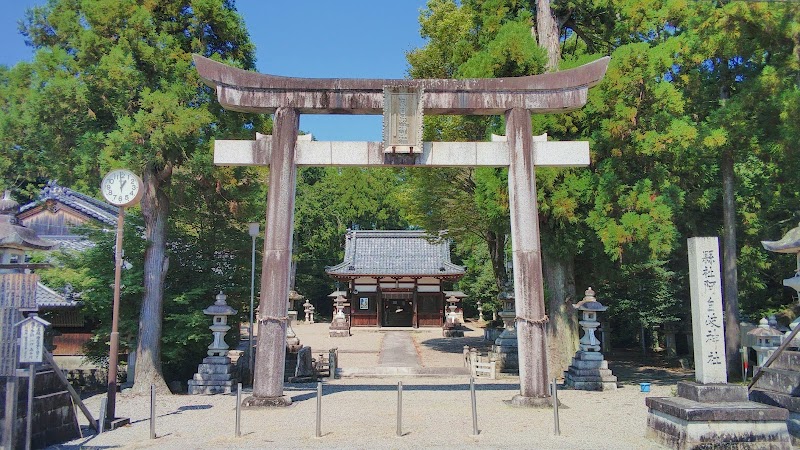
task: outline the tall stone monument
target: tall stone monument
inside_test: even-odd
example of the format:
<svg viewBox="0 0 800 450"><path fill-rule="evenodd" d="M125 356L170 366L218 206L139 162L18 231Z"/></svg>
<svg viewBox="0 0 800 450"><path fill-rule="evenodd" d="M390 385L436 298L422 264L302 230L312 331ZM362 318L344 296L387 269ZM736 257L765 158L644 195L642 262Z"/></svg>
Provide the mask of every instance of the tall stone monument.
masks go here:
<svg viewBox="0 0 800 450"><path fill-rule="evenodd" d="M679 382L677 386L677 397L648 397L645 402L649 409L646 435L666 446L677 449L714 448L737 449L792 449L785 421L789 414L786 410L749 401L747 386L727 384L719 250L718 237L688 238L689 273L691 298L696 382Z"/></svg>

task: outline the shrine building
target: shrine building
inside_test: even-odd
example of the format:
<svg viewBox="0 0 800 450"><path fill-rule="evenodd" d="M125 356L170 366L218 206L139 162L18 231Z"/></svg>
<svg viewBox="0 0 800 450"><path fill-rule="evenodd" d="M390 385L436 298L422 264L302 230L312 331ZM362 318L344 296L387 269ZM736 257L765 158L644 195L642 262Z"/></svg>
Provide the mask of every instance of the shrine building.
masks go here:
<svg viewBox="0 0 800 450"><path fill-rule="evenodd" d="M433 243L424 231L408 230L386 231L364 230L351 230L346 235L344 262L326 269L327 273L336 280L347 283L349 307L344 309L352 326L421 327L441 327L445 319L445 284L451 284L461 278L465 272L464 268L451 262L449 243L445 238Z"/></svg>

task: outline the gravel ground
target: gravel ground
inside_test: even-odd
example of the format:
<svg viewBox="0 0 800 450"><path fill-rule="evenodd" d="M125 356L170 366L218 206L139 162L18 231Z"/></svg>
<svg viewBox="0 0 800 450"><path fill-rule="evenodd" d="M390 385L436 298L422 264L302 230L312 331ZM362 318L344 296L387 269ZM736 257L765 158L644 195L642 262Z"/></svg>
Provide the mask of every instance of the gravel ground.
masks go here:
<svg viewBox="0 0 800 450"><path fill-rule="evenodd" d="M176 448L351 448L501 448L638 449L663 448L644 437L646 426L645 396L672 396L674 379L659 383L655 379L650 394L641 393L635 376L620 380L620 389L609 392L558 390L561 436L554 435L553 409L526 409L509 406L505 402L519 391L518 378L476 381L477 414L479 435L473 436L468 377L395 377L391 378L348 378L323 382L321 438L315 437L316 384L286 384L285 393L293 398L293 405L286 408L242 410L241 437L235 437L236 394L202 396L174 395L157 397L156 439L150 440L149 396L118 395L117 414L131 418L131 425L114 431L69 442L57 448ZM339 347L341 367L368 367L377 363L381 339L384 333L376 329L356 328L350 338L331 338L327 336L327 324L298 325L294 328L302 344L311 346L315 354ZM480 345L481 328L472 327L464 339L442 339L439 329L411 331L423 365L429 367L462 367L461 350L464 344ZM403 382L402 436L397 436L397 384ZM85 400L91 411L98 412L102 394Z"/></svg>

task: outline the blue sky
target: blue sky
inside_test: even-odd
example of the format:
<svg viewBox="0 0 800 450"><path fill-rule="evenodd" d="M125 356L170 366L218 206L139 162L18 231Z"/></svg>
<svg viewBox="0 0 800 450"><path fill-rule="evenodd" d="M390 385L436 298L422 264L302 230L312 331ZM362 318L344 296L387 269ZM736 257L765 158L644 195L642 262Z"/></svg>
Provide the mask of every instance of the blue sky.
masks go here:
<svg viewBox="0 0 800 450"><path fill-rule="evenodd" d="M332 78L404 78L407 74L405 52L423 45L424 41L420 38L418 19L420 9L425 6L426 0L398 0L394 1L352 0L329 1L319 0L237 0L236 5L245 22L257 51L257 67L260 72L289 76ZM310 132L319 140L381 140L381 116L302 115L300 127L303 131ZM33 5L44 4L47 0L0 0L0 5L5 12L0 17L0 64L13 65L19 61L32 59L32 50L25 46L23 37L17 32L17 21L24 17L24 10Z"/></svg>

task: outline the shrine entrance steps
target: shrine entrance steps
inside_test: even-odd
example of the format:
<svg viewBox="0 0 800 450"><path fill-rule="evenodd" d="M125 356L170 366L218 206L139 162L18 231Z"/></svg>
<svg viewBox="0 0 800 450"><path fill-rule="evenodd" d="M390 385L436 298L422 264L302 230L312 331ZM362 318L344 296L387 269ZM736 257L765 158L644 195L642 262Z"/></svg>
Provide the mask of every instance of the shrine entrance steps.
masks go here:
<svg viewBox="0 0 800 450"><path fill-rule="evenodd" d="M789 417L787 421L787 426L795 446L800 445L800 351L784 351L768 368L764 368L762 375L750 391L749 396L750 400L772 406L784 408L789 411Z"/></svg>

